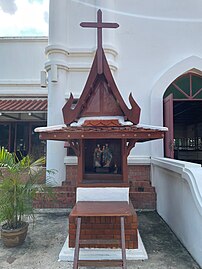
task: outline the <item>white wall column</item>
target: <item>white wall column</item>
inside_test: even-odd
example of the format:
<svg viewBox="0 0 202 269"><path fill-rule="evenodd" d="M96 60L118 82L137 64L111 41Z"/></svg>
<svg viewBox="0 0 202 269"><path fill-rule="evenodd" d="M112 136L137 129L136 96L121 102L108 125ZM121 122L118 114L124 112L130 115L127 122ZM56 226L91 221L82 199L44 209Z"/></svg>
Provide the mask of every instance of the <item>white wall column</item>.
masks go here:
<svg viewBox="0 0 202 269"><path fill-rule="evenodd" d="M45 64L45 67L48 73L48 116L47 125L50 126L54 125L63 124L63 120L62 109L65 103L65 92L67 85L68 72L67 63L67 55L68 53L66 48L68 39L68 29L67 19L68 1L64 0L50 0L49 15L49 37L48 46L46 49L46 55L48 56L48 60ZM64 142L54 141L47 141L47 170L55 169L57 171L55 175L50 179L47 174L47 182L49 182L54 186L60 186L62 182L66 177L64 161L64 158L66 154L66 150L64 148Z"/></svg>

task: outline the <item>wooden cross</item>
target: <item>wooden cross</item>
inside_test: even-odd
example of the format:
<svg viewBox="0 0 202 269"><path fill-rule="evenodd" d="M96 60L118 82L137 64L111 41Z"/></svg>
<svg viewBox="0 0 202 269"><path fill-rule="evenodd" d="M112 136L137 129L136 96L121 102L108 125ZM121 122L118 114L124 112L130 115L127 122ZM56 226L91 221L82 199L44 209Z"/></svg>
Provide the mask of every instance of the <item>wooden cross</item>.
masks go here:
<svg viewBox="0 0 202 269"><path fill-rule="evenodd" d="M102 47L102 29L105 28L117 28L120 26L116 23L103 23L102 20L102 11L99 9L97 12L97 22L82 22L80 25L83 27L93 28L97 28L97 46L98 54L97 52L98 60L98 73L101 74L103 69L102 66L102 59L101 55Z"/></svg>

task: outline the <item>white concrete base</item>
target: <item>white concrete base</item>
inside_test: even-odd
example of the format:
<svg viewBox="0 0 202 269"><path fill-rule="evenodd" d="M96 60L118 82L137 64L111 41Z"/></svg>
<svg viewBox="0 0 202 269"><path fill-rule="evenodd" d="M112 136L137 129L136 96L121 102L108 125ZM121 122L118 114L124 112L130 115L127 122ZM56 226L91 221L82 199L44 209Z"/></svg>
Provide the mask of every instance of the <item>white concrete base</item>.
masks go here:
<svg viewBox="0 0 202 269"><path fill-rule="evenodd" d="M84 201L125 201L129 203L129 187L100 187L92 188L78 187L77 190L76 198L77 202Z"/></svg>
<svg viewBox="0 0 202 269"><path fill-rule="evenodd" d="M109 260L120 259L121 257L121 250L119 249L108 249L104 248L100 249L96 248L81 248L79 258L85 260L98 260L96 259L103 260L107 259ZM127 260L143 260L148 259L148 256L143 243L140 236L139 231L138 233L138 249L127 249L126 252L126 256ZM69 248L68 243L69 238L68 236L59 255L59 261L73 261L74 252L74 248Z"/></svg>

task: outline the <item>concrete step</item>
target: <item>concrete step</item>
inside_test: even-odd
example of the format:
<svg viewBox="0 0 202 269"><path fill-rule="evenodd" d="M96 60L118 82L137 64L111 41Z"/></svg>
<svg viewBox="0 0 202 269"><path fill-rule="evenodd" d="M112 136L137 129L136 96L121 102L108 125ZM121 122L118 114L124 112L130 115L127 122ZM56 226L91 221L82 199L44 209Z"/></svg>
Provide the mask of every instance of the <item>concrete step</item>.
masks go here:
<svg viewBox="0 0 202 269"><path fill-rule="evenodd" d="M152 210L156 209L156 193L154 192L138 192L132 191L134 192L130 192L129 197L130 195L130 199L135 209L148 209Z"/></svg>
<svg viewBox="0 0 202 269"><path fill-rule="evenodd" d="M151 186L151 185L150 181L130 181L130 191L132 192L136 191L134 192L155 192L155 188Z"/></svg>

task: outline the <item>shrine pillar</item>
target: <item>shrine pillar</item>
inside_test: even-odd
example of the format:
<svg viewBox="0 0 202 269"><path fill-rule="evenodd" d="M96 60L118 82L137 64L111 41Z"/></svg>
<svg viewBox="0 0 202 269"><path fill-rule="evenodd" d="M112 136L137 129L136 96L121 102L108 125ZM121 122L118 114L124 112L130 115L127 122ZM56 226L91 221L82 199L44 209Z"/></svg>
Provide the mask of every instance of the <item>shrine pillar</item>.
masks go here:
<svg viewBox="0 0 202 269"><path fill-rule="evenodd" d="M49 34L48 45L45 50L48 60L45 64L45 68L47 72L48 76L48 112L47 125L49 126L56 125L64 124L62 112L62 108L66 102L65 97L65 92L67 83L68 75L67 59L68 51L67 53L68 30L67 14L68 6L68 1L64 0L50 0L49 13ZM56 141L47 141L47 151L46 155L47 157L46 164L47 170L55 169L57 171L54 176L48 177L48 174L46 180L54 186L60 186L65 179L65 171L64 158L66 154L66 150L64 148L64 142Z"/></svg>

